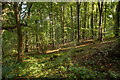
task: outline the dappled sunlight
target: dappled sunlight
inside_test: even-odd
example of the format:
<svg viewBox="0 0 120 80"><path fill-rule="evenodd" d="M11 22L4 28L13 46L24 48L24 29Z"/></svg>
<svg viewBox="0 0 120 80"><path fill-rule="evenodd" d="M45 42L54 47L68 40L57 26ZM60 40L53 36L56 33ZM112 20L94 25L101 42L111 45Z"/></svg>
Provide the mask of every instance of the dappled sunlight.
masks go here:
<svg viewBox="0 0 120 80"><path fill-rule="evenodd" d="M0 24L2 27L0 31L1 37L1 48L0 50L2 54L0 57L3 59L1 67L2 69L2 75L0 75L0 79L5 80L119 80L120 78L120 34L119 30L120 26L119 24L120 20L120 1L114 3L112 2L83 2L78 1L74 2L35 2L11 2L12 0L8 2L4 2L0 3L0 6L2 6L2 13L0 14L0 18L2 22Z"/></svg>
<svg viewBox="0 0 120 80"><path fill-rule="evenodd" d="M91 45L91 43L87 43L87 44L76 46L75 48L85 47L86 46Z"/></svg>
<svg viewBox="0 0 120 80"><path fill-rule="evenodd" d="M45 52L47 53L52 53L56 52L69 50L75 48L85 47L86 46L91 45L91 43L87 43L85 44L72 47L62 48L60 48L55 50L51 50Z"/></svg>
<svg viewBox="0 0 120 80"><path fill-rule="evenodd" d="M52 53L57 52L62 49L60 47L59 49L53 50L46 51L46 53Z"/></svg>

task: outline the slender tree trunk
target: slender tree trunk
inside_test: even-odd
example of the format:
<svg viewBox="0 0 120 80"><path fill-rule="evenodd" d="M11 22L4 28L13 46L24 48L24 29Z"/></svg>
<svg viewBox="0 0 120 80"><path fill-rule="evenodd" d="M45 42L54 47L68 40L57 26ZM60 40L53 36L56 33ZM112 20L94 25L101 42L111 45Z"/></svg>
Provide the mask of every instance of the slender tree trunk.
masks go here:
<svg viewBox="0 0 120 80"><path fill-rule="evenodd" d="M22 42L23 44L22 39L22 32L20 24L20 20L19 7L17 2L15 2L14 5L14 10L16 22L17 28L18 42L18 62L22 62Z"/></svg>
<svg viewBox="0 0 120 80"><path fill-rule="evenodd" d="M64 45L64 33L65 35L64 30L64 5L62 5L61 8L61 36L62 42Z"/></svg>
<svg viewBox="0 0 120 80"><path fill-rule="evenodd" d="M92 33L91 37L93 40L94 36L94 31L93 28L94 30L93 26L94 22L93 17L94 19L93 15L94 7L94 2L92 2L92 8L91 21L91 35Z"/></svg>
<svg viewBox="0 0 120 80"><path fill-rule="evenodd" d="M26 35L25 46L25 51L23 52L28 52L28 32L26 28L26 33L25 37ZM32 6L32 4L30 4L30 6L28 10L28 18L27 16L28 20L30 16L30 10Z"/></svg>
<svg viewBox="0 0 120 80"><path fill-rule="evenodd" d="M73 10L72 6L70 6L71 10L71 33L70 38L71 36L71 41L75 40L74 39L74 33L73 20Z"/></svg>
<svg viewBox="0 0 120 80"><path fill-rule="evenodd" d="M38 38L38 34L36 32L36 48L39 49ZM37 30L36 29L36 31L37 31Z"/></svg>
<svg viewBox="0 0 120 80"><path fill-rule="evenodd" d="M97 36L97 31L95 31L99 28L97 28L98 22L98 13L97 15L98 11L98 8L96 6L95 10L96 8L95 13L96 13L94 18L94 22L95 28L94 26L95 29L94 34L94 38L98 37Z"/></svg>
<svg viewBox="0 0 120 80"><path fill-rule="evenodd" d="M80 38L80 30L79 17L79 9L80 5L79 2L76 2L77 6L77 23L78 33L77 31L78 35L77 33L78 39L77 41L79 42Z"/></svg>
<svg viewBox="0 0 120 80"><path fill-rule="evenodd" d="M35 20L36 26L35 31L36 31L35 35L36 41L36 48L39 53L40 53L39 45L38 40L38 36L39 38L38 33L38 25L37 27L38 22L39 21Z"/></svg>
<svg viewBox="0 0 120 80"><path fill-rule="evenodd" d="M87 12L86 14L87 6L87 2L84 2L84 24L83 29L84 27L83 31L82 38L85 39L85 32L86 26L86 22Z"/></svg>
<svg viewBox="0 0 120 80"><path fill-rule="evenodd" d="M26 33L25 38L26 36L25 45L25 51L23 52L28 52L28 33L26 29Z"/></svg>
<svg viewBox="0 0 120 80"><path fill-rule="evenodd" d="M55 33L53 26L54 26L53 19L54 21L53 16L53 14L52 9L53 11L53 5L51 1L50 8L51 9L50 16L50 23L51 27L50 31L52 32L50 32L51 36L52 46L53 50L55 46L54 39L54 31Z"/></svg>
<svg viewBox="0 0 120 80"><path fill-rule="evenodd" d="M55 46L55 41L54 43L55 39L55 35L54 24L54 17L52 12L52 47L54 50Z"/></svg>
<svg viewBox="0 0 120 80"><path fill-rule="evenodd" d="M115 29L115 37L119 37L119 33L120 21L119 23L120 19L119 21L120 15L119 17L120 13L120 1L119 1L116 8L116 19L115 17L116 21L115 24L116 22Z"/></svg>
<svg viewBox="0 0 120 80"><path fill-rule="evenodd" d="M57 26L56 30L55 28L55 34L56 32L55 36L56 44L59 45L61 41L60 39L61 37L61 33L60 26ZM54 24L57 24L57 21L60 22L60 17L59 13L61 12L57 12L56 15L57 15L56 18L56 23ZM59 48L61 46L56 46L56 48ZM60 9L59 7L58 10Z"/></svg>
<svg viewBox="0 0 120 80"><path fill-rule="evenodd" d="M117 11L118 15L117 19L118 25L118 37L120 37L119 35L120 31L119 29L120 27L120 2L119 0L118 6L118 10Z"/></svg>
<svg viewBox="0 0 120 80"><path fill-rule="evenodd" d="M105 13L104 18L105 16L104 21L104 35L105 37L106 27L106 15L108 14L106 14L107 2L105 2Z"/></svg>
<svg viewBox="0 0 120 80"><path fill-rule="evenodd" d="M87 20L86 25L86 29L87 27L86 32L87 36L86 34L86 39L90 39L90 29L89 31L90 25L90 14L87 14L89 11L89 7L87 7L86 11L86 22ZM88 3L87 1L87 5L90 5Z"/></svg>
<svg viewBox="0 0 120 80"><path fill-rule="evenodd" d="M98 40L101 41L102 41L102 11L103 3L102 1L100 5L100 2L98 2L99 14L99 27L98 36Z"/></svg>

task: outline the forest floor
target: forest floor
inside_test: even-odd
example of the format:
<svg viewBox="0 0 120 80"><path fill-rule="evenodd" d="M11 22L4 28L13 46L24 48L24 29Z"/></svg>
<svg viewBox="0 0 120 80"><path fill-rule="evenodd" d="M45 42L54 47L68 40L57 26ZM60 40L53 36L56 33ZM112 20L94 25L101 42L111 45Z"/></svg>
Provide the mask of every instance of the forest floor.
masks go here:
<svg viewBox="0 0 120 80"><path fill-rule="evenodd" d="M119 61L120 63L120 57L116 56L114 53L114 51L118 51L117 53L115 54L120 53L119 51L120 47L115 48L116 44L116 40L114 39L109 39L102 42L95 41L89 40L90 41L85 41L75 45L71 44L71 43L66 45L59 49L54 50L50 50L46 52L48 54L39 54L35 55L34 53L31 55L26 54L22 63L17 63L15 60L15 58L11 58L9 57L5 63L3 70L4 71L3 74L8 78L14 78L14 80L18 79L21 80L60 80L58 79L63 80L88 80L86 79L93 80L97 80L95 79L102 80L119 80L120 78L120 66ZM9 64L9 68L8 66ZM50 53L52 54L49 54Z"/></svg>

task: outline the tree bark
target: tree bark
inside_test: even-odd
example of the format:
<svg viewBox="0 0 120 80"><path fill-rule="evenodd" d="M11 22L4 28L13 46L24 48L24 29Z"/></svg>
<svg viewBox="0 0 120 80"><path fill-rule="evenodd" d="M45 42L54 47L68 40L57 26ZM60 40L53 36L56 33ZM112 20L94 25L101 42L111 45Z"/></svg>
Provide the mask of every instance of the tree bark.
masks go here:
<svg viewBox="0 0 120 80"><path fill-rule="evenodd" d="M80 4L77 2L76 1L77 7L77 26L78 30L77 34L78 32L77 37L78 37L77 41L79 42L80 38L80 30L79 26L80 28L79 21L79 10Z"/></svg>
<svg viewBox="0 0 120 80"><path fill-rule="evenodd" d="M115 37L119 37L119 28L120 22L119 24L119 19L120 15L119 17L120 13L119 15L120 11L120 1L119 1L116 8L116 18L115 18L116 20L115 24L116 22L115 29Z"/></svg>
<svg viewBox="0 0 120 80"><path fill-rule="evenodd" d="M26 36L25 45L25 51L23 52L28 52L28 33L26 29L26 33L25 38Z"/></svg>
<svg viewBox="0 0 120 80"><path fill-rule="evenodd" d="M92 8L91 21L91 35L92 33L91 37L93 40L94 36L94 33L93 28L94 30L93 26L94 22L93 17L94 19L93 15L94 7L94 2L92 2Z"/></svg>
<svg viewBox="0 0 120 80"><path fill-rule="evenodd" d="M28 32L26 28L26 33L25 37L26 35L25 46L25 51L23 52L28 52ZM28 9L28 17L27 18L31 17L30 16L30 10L32 6L32 5L31 3Z"/></svg>
<svg viewBox="0 0 120 80"><path fill-rule="evenodd" d="M95 30L99 29L97 28L98 22L98 14L95 14L94 20ZM97 31L94 31L94 38L98 37L97 36ZM95 13L98 13L98 8L96 6L95 11Z"/></svg>
<svg viewBox="0 0 120 80"><path fill-rule="evenodd" d="M70 6L71 10L71 33L70 38L71 36L71 41L75 40L74 39L74 33L73 20L73 9L72 5Z"/></svg>
<svg viewBox="0 0 120 80"><path fill-rule="evenodd" d="M99 25L98 36L98 40L101 41L102 41L102 13L103 3L102 1L100 5L100 2L98 2L99 14Z"/></svg>
<svg viewBox="0 0 120 80"><path fill-rule="evenodd" d="M40 53L39 45L38 41L39 41L38 37L39 39L38 32L38 27L37 23L38 25L38 20L35 20L36 26L35 31L36 31L35 35L36 39L36 48L39 53Z"/></svg>
<svg viewBox="0 0 120 80"><path fill-rule="evenodd" d="M62 42L64 45L64 33L65 35L64 30L64 5L62 5L61 8L61 36Z"/></svg>
<svg viewBox="0 0 120 80"><path fill-rule="evenodd" d="M20 24L20 20L19 7L17 2L15 2L14 5L14 10L16 22L17 28L18 42L18 62L22 62L22 42L23 44L22 39L22 32Z"/></svg>
<svg viewBox="0 0 120 80"><path fill-rule="evenodd" d="M87 2L84 2L84 27L83 25L84 30L83 28L82 38L85 39L85 35L86 23L87 12L86 14L87 7Z"/></svg>
<svg viewBox="0 0 120 80"><path fill-rule="evenodd" d="M105 13L104 17L105 15L104 22L104 35L105 37L106 27L106 14L107 16L106 12L107 6L107 2L105 2Z"/></svg>
<svg viewBox="0 0 120 80"><path fill-rule="evenodd" d="M52 48L54 49L55 48L54 35L54 29L53 25L54 27L53 19L54 21L53 16L53 11L52 13L53 9L53 5L51 1L50 6L50 8L51 10L49 14L50 16L50 22L51 28L50 29L50 33L52 44Z"/></svg>

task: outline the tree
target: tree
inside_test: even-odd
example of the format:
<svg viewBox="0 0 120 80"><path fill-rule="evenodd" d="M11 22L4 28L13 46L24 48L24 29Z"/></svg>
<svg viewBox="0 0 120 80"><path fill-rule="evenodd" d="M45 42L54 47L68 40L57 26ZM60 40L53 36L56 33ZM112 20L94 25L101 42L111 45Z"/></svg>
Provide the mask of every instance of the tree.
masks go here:
<svg viewBox="0 0 120 80"><path fill-rule="evenodd" d="M98 2L99 14L99 27L98 36L98 40L101 41L102 41L102 12L103 8L102 10L103 6L103 2L99 3L101 2Z"/></svg>
<svg viewBox="0 0 120 80"><path fill-rule="evenodd" d="M85 39L86 28L86 24L87 12L86 13L87 9L87 2L84 2L84 18L83 31L82 38ZM88 18L88 20L89 20L89 19Z"/></svg>
<svg viewBox="0 0 120 80"><path fill-rule="evenodd" d="M62 5L61 6L61 36L62 42L64 45L64 7L66 6Z"/></svg>
<svg viewBox="0 0 120 80"><path fill-rule="evenodd" d="M17 29L18 41L18 61L21 62L22 62L22 42L23 44L22 39L22 30L20 24L20 17L19 10L20 12L19 7L22 7L18 5L20 4L16 2L14 4L14 10L16 22Z"/></svg>
<svg viewBox="0 0 120 80"><path fill-rule="evenodd" d="M80 31L79 33L80 29L79 26L80 28L79 21L79 9L80 5L79 2L76 2L77 6L77 23L78 33L77 31L78 41L77 39L78 43L80 39Z"/></svg>
<svg viewBox="0 0 120 80"><path fill-rule="evenodd" d="M107 14L107 11L106 13L107 7L107 2L105 2L105 8L104 19L104 35L105 37L106 26L106 22L107 16L106 18Z"/></svg>
<svg viewBox="0 0 120 80"><path fill-rule="evenodd" d="M119 37L119 33L120 21L119 23L120 19L119 21L120 15L119 17L120 13L120 1L119 1L116 8L116 19L115 17L116 21L115 24L116 22L115 29L114 33L115 31L115 37Z"/></svg>
<svg viewBox="0 0 120 80"><path fill-rule="evenodd" d="M53 3L51 1L50 6L50 14L49 12L50 20L50 27L51 25L50 32L50 37L52 42L52 46L53 50L55 46L54 39L54 29L53 25L54 27L53 16Z"/></svg>
<svg viewBox="0 0 120 80"><path fill-rule="evenodd" d="M70 6L71 12L71 41L75 40L74 39L74 33L73 20L73 9L72 5Z"/></svg>
<svg viewBox="0 0 120 80"><path fill-rule="evenodd" d="M25 45L25 51L23 52L28 52L28 32L26 28L26 33L25 38L26 36ZM32 5L32 3L30 3L28 9L28 15L27 17L29 20L30 16L30 12Z"/></svg>
<svg viewBox="0 0 120 80"><path fill-rule="evenodd" d="M103 2L93 2L92 4L90 3L84 2L83 4L82 2L70 3L54 3L50 2L52 3L32 3L32 5L31 7L31 3L24 3L29 5L26 6L26 8L22 8L22 10L25 9L25 10L23 13L20 9L20 8L22 4L18 3L20 4L17 3L18 11L16 9L17 9L16 6L14 11L10 11L13 10L13 3L9 3L9 5L4 4L3 7L5 7L3 11L3 13L7 13L3 15L4 19L3 25L3 29L7 30L11 32L16 30L17 27L18 33L17 31L18 37L18 41L19 50L18 48L19 55L23 53L21 53L21 46L22 42L24 44L22 47L26 48L25 49L25 52L28 52L30 48L28 47L32 47L33 50L40 50L40 47L42 47L46 45L49 46L51 43L51 47L50 50L52 47L56 47L57 44L65 44L63 43L73 41L75 38L79 42L81 38L85 39L97 39L98 38L101 42L102 41L102 37L103 33L102 34L102 29L106 30L106 32L108 35L112 35L112 33L114 32L110 31L113 27L114 21L109 19L111 19L114 17L108 17L113 14L108 10L111 8L112 8L111 11L116 9L116 16L115 15L116 21L116 26L114 31L116 32L115 34L117 37L119 28L118 29L119 24L117 24L119 20L118 16L119 18L119 12L118 7L116 3L107 3L107 8L105 2L105 7L103 6ZM43 45L42 40L44 43L46 39L47 43L48 44ZM104 24L104 28L102 26L103 22ZM111 7L115 5L116 7ZM16 17L16 20L13 18ZM8 11L5 10L9 9L8 10ZM15 13L16 15L16 16L14 15ZM103 14L104 16L104 17L102 16ZM27 28L24 27L27 26ZM30 33L29 34L29 35L26 34ZM105 12L102 11L104 10ZM25 37L24 35L25 33ZM98 36L97 38L96 37L97 36Z"/></svg>
<svg viewBox="0 0 120 80"><path fill-rule="evenodd" d="M93 17L94 19L93 15L94 7L94 2L92 2L92 7L91 20L91 35L92 33L91 37L93 40L94 36L94 33L93 28L94 30L93 26L94 22Z"/></svg>

